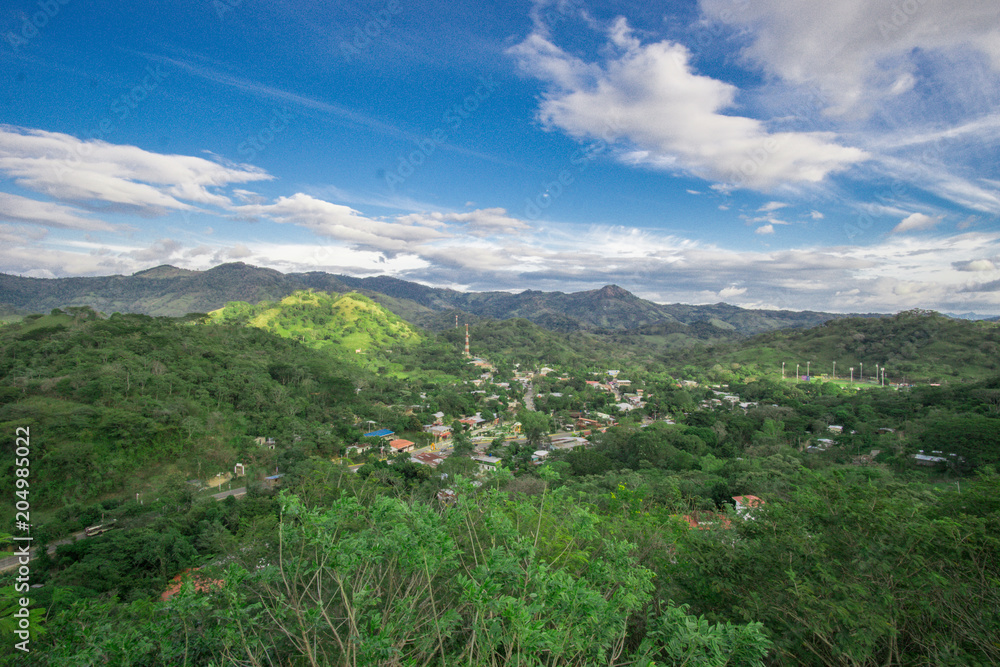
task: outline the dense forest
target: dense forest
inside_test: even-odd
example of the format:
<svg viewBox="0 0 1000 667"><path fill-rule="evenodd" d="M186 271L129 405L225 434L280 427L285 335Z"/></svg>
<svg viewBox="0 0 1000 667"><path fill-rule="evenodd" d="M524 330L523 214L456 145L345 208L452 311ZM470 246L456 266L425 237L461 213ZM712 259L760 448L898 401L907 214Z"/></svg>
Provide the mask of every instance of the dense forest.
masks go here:
<svg viewBox="0 0 1000 667"><path fill-rule="evenodd" d="M31 316L0 328L0 421L8 432L30 425L32 436L32 535L39 552L31 563L32 652L25 654L4 643L2 664L75 665L989 665L1000 661L1000 375L985 371L962 382L950 374L960 348L989 354L996 330L916 312L878 320L840 320L816 329L755 338L746 349L696 348L678 359L594 333L558 334L521 319L471 326L471 355L489 360L488 370L463 357L464 329L419 333L363 299L340 311L332 299L299 296L286 305L231 306L223 318L101 315L86 307ZM853 348L858 363L903 364L908 342L921 352L913 363L945 380L908 386L783 378L769 360ZM435 412L454 429L452 454L434 469L403 454L350 454L349 445L378 442L362 434L377 426L426 446ZM377 369L325 342L324 322L348 336L362 332ZM516 439L486 431L477 446L456 419L476 414L520 429ZM246 495L217 500L203 482L231 471L240 462L246 474L218 488L246 485ZM10 637L16 598L10 573L0 594L0 622ZM4 441L2 475L13 489L13 442ZM469 456L477 447L503 462L484 472ZM114 529L74 542L69 536L97 523ZM766 363L737 356L770 349ZM560 446L568 434L584 444Z"/></svg>

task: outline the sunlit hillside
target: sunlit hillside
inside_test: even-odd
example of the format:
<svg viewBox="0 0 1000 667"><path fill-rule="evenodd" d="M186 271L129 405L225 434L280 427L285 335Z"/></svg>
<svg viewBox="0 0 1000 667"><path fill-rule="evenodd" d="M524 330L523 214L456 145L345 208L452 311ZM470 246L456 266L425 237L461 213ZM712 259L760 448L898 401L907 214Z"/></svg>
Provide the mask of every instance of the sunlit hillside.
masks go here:
<svg viewBox="0 0 1000 667"><path fill-rule="evenodd" d="M379 356L385 352L419 343L423 337L412 326L380 305L357 293L332 294L311 291L298 291L276 302L265 301L255 305L239 301L231 302L224 307L209 314L210 322L257 327L284 337L297 340L312 348L326 350L342 356L357 355Z"/></svg>

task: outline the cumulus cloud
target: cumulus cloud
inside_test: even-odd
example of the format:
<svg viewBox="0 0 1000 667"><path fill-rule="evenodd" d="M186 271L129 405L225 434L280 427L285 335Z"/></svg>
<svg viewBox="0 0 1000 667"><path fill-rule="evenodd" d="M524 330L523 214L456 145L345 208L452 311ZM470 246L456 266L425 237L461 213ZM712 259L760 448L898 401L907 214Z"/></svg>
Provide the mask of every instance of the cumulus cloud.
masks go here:
<svg viewBox="0 0 1000 667"><path fill-rule="evenodd" d="M642 45L621 17L610 29L605 61L592 63L563 51L538 29L509 51L525 71L541 80L546 86L538 117L550 128L557 128L578 139L590 139L621 147L620 159L626 163L689 172L706 179L722 182L726 188L743 187L768 191L782 184L816 183L867 158L865 151L840 145L829 132L770 132L760 120L722 112L733 108L738 89L733 85L696 73L690 63L690 53L685 46L668 40Z"/></svg>
<svg viewBox="0 0 1000 667"><path fill-rule="evenodd" d="M69 207L49 202L43 202L13 194L0 192L0 219L14 222L18 222L48 227L89 231L113 231L117 227L103 221L83 216L79 210Z"/></svg>
<svg viewBox="0 0 1000 667"><path fill-rule="evenodd" d="M747 292L747 288L740 288L733 286L725 288L718 292L719 298L726 299L731 299L735 297L741 296Z"/></svg>
<svg viewBox="0 0 1000 667"><path fill-rule="evenodd" d="M763 235L767 235L774 234L774 229L773 224L768 224L755 228L755 234Z"/></svg>
<svg viewBox="0 0 1000 667"><path fill-rule="evenodd" d="M913 213L905 218L897 225L893 229L891 233L902 233L912 231L921 231L931 229L941 222L941 216L931 216L920 213Z"/></svg>
<svg viewBox="0 0 1000 667"><path fill-rule="evenodd" d="M186 257L195 257L211 255L217 251L213 247L206 245L202 245L189 249L184 252Z"/></svg>
<svg viewBox="0 0 1000 667"><path fill-rule="evenodd" d="M243 259L252 256L252 251L245 245L241 243L238 243L228 250L227 254L230 259Z"/></svg>
<svg viewBox="0 0 1000 667"><path fill-rule="evenodd" d="M995 69L1000 69L1000 30L995 3L978 0L954 0L947 2L872 3L868 0L842 0L824 3L811 0L759 0L735 3L728 0L701 0L701 8L707 17L748 32L752 39L743 54L770 73L796 84L819 84L829 101L828 110L834 114L873 110L880 99L903 94L913 88L919 68L918 59L936 51L943 54L961 69L974 52L984 55Z"/></svg>
<svg viewBox="0 0 1000 667"><path fill-rule="evenodd" d="M181 244L172 239L159 239L148 247L128 252L127 256L139 261L140 262L156 262L161 264L169 262L178 252L182 248Z"/></svg>
<svg viewBox="0 0 1000 667"><path fill-rule="evenodd" d="M66 134L0 124L0 172L12 178L18 185L61 201L149 215L160 215L171 210L190 210L196 208L192 203L226 207L231 200L214 190L232 184L273 178L262 170L248 165L222 165L198 157L152 153L134 146L113 144L98 140L81 140Z"/></svg>
<svg viewBox="0 0 1000 667"><path fill-rule="evenodd" d="M979 259L962 262L955 262L952 264L955 269L959 271L970 272L988 272L997 270L997 266L991 261L987 259Z"/></svg>

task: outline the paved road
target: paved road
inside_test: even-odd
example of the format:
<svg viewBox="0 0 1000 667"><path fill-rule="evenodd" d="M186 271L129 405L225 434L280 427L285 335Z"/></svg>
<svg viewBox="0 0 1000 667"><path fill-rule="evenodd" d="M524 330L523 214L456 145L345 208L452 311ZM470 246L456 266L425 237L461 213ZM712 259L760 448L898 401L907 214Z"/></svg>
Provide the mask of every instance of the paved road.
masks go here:
<svg viewBox="0 0 1000 667"><path fill-rule="evenodd" d="M529 382L526 388L524 396L524 404L526 409L530 411L535 411L534 402L534 396L535 390L533 382Z"/></svg>
<svg viewBox="0 0 1000 667"><path fill-rule="evenodd" d="M47 551L50 555L55 553L58 546L71 543L78 540L86 538L86 531L80 531L67 538L49 544ZM14 569L20 565L19 556L11 556L0 559L0 571L4 571ZM37 549L33 548L29 550L29 560L35 557Z"/></svg>
<svg viewBox="0 0 1000 667"><path fill-rule="evenodd" d="M228 490L228 491L212 494L212 497L218 500L222 500L230 496L239 497L245 495L247 490L246 487L240 487L240 488Z"/></svg>

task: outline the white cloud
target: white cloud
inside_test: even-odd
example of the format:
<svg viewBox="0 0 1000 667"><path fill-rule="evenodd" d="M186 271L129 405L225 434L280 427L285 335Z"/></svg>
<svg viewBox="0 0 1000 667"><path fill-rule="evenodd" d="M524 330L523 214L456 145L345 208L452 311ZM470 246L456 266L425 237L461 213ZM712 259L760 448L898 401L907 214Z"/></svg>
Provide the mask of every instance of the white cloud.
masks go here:
<svg viewBox="0 0 1000 667"><path fill-rule="evenodd" d="M77 209L49 202L43 202L13 194L0 192L0 219L48 227L89 231L109 231L116 230L115 226L100 220L84 217Z"/></svg>
<svg viewBox="0 0 1000 667"><path fill-rule="evenodd" d="M824 214L818 211L814 210L812 210L809 214L809 215L813 220L817 220L824 219Z"/></svg>
<svg viewBox="0 0 1000 667"><path fill-rule="evenodd" d="M163 264L170 263L173 258L179 254L178 251L182 248L181 244L172 239L159 239L148 247L132 251L126 254L130 257L143 263L154 262L158 264Z"/></svg>
<svg viewBox="0 0 1000 667"><path fill-rule="evenodd" d="M643 45L633 36L624 19L619 18L610 31L609 55L603 63L589 63L562 50L538 31L510 50L524 70L547 84L538 115L547 126L559 128L575 138L596 140L598 146L617 145L621 150L620 159L627 163L688 172L733 187L769 190L785 183L815 183L868 158L862 150L837 144L833 134L826 132L770 132L760 120L721 112L734 107L737 87L693 72L689 50L681 44L665 41Z"/></svg>
<svg viewBox="0 0 1000 667"><path fill-rule="evenodd" d="M921 213L913 213L905 218L893 229L891 233L900 233L912 231L921 231L931 229L935 226L940 223L942 218L939 216L931 216Z"/></svg>
<svg viewBox="0 0 1000 667"><path fill-rule="evenodd" d="M241 243L237 243L231 248L227 249L226 255L230 259L243 259L252 256L252 251L245 245Z"/></svg>
<svg viewBox="0 0 1000 667"><path fill-rule="evenodd" d="M756 210L759 212L772 212L780 209L789 206L789 204L781 202L776 201L768 202Z"/></svg>
<svg viewBox="0 0 1000 667"><path fill-rule="evenodd" d="M719 298L726 299L731 299L735 297L743 295L747 292L747 288L738 288L734 286L729 287L725 288L718 292Z"/></svg>
<svg viewBox="0 0 1000 667"><path fill-rule="evenodd" d="M766 224L755 229L755 234L763 235L767 235L774 234L774 229L773 224Z"/></svg>
<svg viewBox="0 0 1000 667"><path fill-rule="evenodd" d="M968 272L988 272L997 270L997 266L991 261L987 259L981 259L964 262L957 262L953 264L956 270Z"/></svg>
<svg viewBox="0 0 1000 667"><path fill-rule="evenodd" d="M233 211L242 218L251 219L263 217L282 224L292 224L306 228L318 235L380 250L393 251L407 250L411 244L446 238L446 235L427 226L422 220L408 219L401 222L387 222L370 218L349 207L321 200L302 193L297 193L289 197L281 197L272 204L252 204L234 207Z"/></svg>
<svg viewBox="0 0 1000 667"><path fill-rule="evenodd" d="M271 179L266 172L248 165L222 165L198 157L160 154L146 151L134 146L112 144L99 140L81 140L67 134L0 125L0 172L12 178L18 185L62 201L136 212L146 215L159 215L171 210L191 210L195 208L190 202L223 207L230 205L230 199L214 190L231 184Z"/></svg>
<svg viewBox="0 0 1000 667"><path fill-rule="evenodd" d="M833 113L873 110L883 98L904 94L913 88L920 58L933 58L938 53L945 53L958 70L967 65L973 54L984 54L995 69L1000 69L1000 31L996 3L971 0L893 2L873 3L868 0L839 0L835 2L816 2L812 0L758 0L734 3L729 0L701 0L701 8L709 18L748 32L752 40L744 53L748 58L764 67L767 71L795 84L820 85Z"/></svg>
<svg viewBox="0 0 1000 667"><path fill-rule="evenodd" d="M459 223L465 233L477 237L485 237L497 235L514 235L521 234L530 229L530 225L522 220L509 216L505 208L495 207L496 208L480 209L463 213L443 213L439 212L411 214L397 218L398 222L408 224L419 224L431 227L442 227L446 223Z"/></svg>

